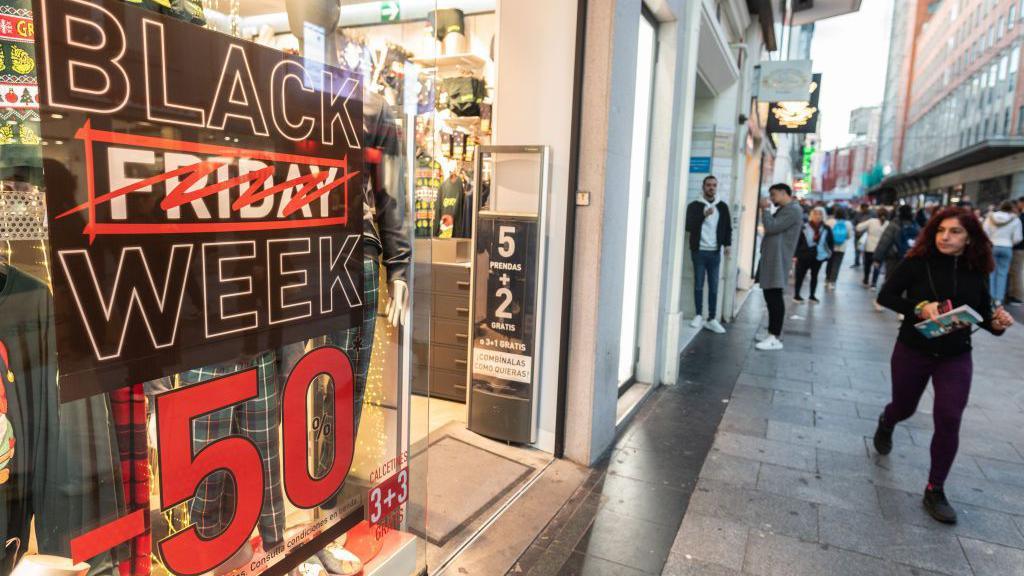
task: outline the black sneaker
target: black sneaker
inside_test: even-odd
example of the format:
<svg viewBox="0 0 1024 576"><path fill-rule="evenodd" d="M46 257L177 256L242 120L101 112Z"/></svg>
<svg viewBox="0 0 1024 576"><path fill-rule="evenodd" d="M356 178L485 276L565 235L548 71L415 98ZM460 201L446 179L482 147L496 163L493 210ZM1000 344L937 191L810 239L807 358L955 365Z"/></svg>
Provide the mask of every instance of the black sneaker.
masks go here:
<svg viewBox="0 0 1024 576"><path fill-rule="evenodd" d="M797 303L801 303L805 301L801 296L795 296L793 299L793 301Z"/></svg>
<svg viewBox="0 0 1024 576"><path fill-rule="evenodd" d="M944 491L940 488L926 488L923 499L923 505L926 510L933 518L939 522L947 524L956 524L957 520L957 515L945 496Z"/></svg>
<svg viewBox="0 0 1024 576"><path fill-rule="evenodd" d="M894 427L888 427L884 426L883 421L884 414L879 416L878 424L874 436L874 446L877 452L882 455L887 455L891 452L893 445L892 439Z"/></svg>
<svg viewBox="0 0 1024 576"><path fill-rule="evenodd" d="M811 296L809 299L810 302L815 304L819 304L820 302L820 300L815 296Z"/></svg>

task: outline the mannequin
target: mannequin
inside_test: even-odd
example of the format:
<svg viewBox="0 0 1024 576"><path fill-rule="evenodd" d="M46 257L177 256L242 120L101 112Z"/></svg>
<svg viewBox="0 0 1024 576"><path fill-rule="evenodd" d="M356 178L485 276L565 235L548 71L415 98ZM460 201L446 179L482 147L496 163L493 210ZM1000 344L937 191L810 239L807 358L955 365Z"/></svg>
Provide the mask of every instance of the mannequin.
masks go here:
<svg viewBox="0 0 1024 576"><path fill-rule="evenodd" d="M400 151L400 139L396 122L384 97L369 88L363 74L363 281L362 323L330 334L316 343L338 346L347 353L355 371L353 410L353 430L358 432L376 325L380 270L381 264L386 268L390 296L385 309L385 316L392 327L405 326L409 306L408 271L411 260L411 250L400 205L385 187L389 159L397 157ZM331 66L339 67L335 33L340 11L338 0L285 0L291 31L300 40L305 58L317 58L318 55L306 53L304 43L305 25L309 23L325 30L323 62ZM332 575L358 574L363 566L359 558L344 548L344 541L339 539L306 561L307 574L315 574L324 565ZM311 411L323 422L331 422L334 390L325 377L314 383ZM320 476L330 467L335 438L331 435L323 434L314 449L314 476ZM279 352L280 376L285 379L305 350L306 342L297 342L283 347ZM336 506L336 498L331 498L320 507L330 510Z"/></svg>

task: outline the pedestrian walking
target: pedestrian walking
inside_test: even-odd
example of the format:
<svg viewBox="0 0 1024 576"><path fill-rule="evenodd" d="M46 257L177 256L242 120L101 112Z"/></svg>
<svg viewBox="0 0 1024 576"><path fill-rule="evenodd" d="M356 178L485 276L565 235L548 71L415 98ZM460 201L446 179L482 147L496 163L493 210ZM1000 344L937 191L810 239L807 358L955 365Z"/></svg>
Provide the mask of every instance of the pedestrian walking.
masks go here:
<svg viewBox="0 0 1024 576"><path fill-rule="evenodd" d="M876 288L879 272L872 267L875 249L887 224L888 214L884 208L880 208L875 216L857 225L856 230L864 235L863 264L863 277L862 284L866 287Z"/></svg>
<svg viewBox="0 0 1024 576"><path fill-rule="evenodd" d="M816 293L819 273L823 264L831 259L834 248L834 241L832 231L825 223L825 210L821 207L816 207L810 212L808 222L802 227L802 234L798 237L795 251L796 263L794 295L794 301L801 304L804 300L801 294L803 283L806 276L810 273L810 285L809 302L814 303L819 303Z"/></svg>
<svg viewBox="0 0 1024 576"><path fill-rule="evenodd" d="M887 276L905 256L913 245L921 230L915 221L912 209L906 205L900 205L896 212L896 217L888 223L881 236L872 257L872 265L877 268L884 268Z"/></svg>
<svg viewBox="0 0 1024 576"><path fill-rule="evenodd" d="M827 224L831 230L834 243L833 251L826 268L826 290L834 290L845 254L855 235L853 224L846 218L847 210L841 206L836 206L833 213L833 217L828 220Z"/></svg>
<svg viewBox="0 0 1024 576"><path fill-rule="evenodd" d="M779 183L769 187L769 198L761 198L763 236L758 274L759 282L762 288L769 315L768 336L755 346L759 350L783 350L781 338L785 315L784 290L794 258L793 257L803 222L803 213L798 203L794 201L791 188L787 184ZM772 206L776 207L774 211L768 210Z"/></svg>
<svg viewBox="0 0 1024 576"><path fill-rule="evenodd" d="M1007 295L1007 303L1014 305L1019 305L1024 303L1024 241L1020 241L1014 247L1008 282ZM1018 215L1018 219L1022 224L1022 228L1024 228L1024 196L1016 200L1016 211Z"/></svg>
<svg viewBox="0 0 1024 576"><path fill-rule="evenodd" d="M862 232L857 231L857 226L871 218L868 204L860 204L858 210L851 219L851 223L854 225L855 233L854 245L855 249L855 259L851 268L858 268L861 263L863 251L861 245Z"/></svg>
<svg viewBox="0 0 1024 576"><path fill-rule="evenodd" d="M999 336L1013 324L1013 318L1002 308L992 306L987 280L994 267L991 244L978 221L968 209L948 208L938 212L927 224L914 246L886 279L878 299L880 303L904 316L891 359L892 400L880 415L873 443L879 454L888 455L892 450L894 426L913 416L930 379L934 390L933 422L934 431L931 443L931 466L923 500L924 507L933 518L944 523L956 523L956 513L944 495L944 484L957 453L961 418L968 401L972 377L972 331L968 325L945 335L929 339L914 327L918 322L939 316L941 303L948 302L954 307L968 305L982 316L981 327Z"/></svg>
<svg viewBox="0 0 1024 576"><path fill-rule="evenodd" d="M694 284L695 316L690 326L697 329L704 328L720 334L727 332L716 317L720 266L723 250L729 256L732 239L732 223L728 204L717 197L717 180L712 174L703 179L701 197L688 204L685 223L689 238L689 247L691 251L695 274ZM705 278L708 286L707 317L703 316L703 301Z"/></svg>
<svg viewBox="0 0 1024 576"><path fill-rule="evenodd" d="M1016 213L1011 202L1007 201L1000 205L999 209L993 211L985 218L983 226L985 232L989 237L993 245L993 253L995 264L995 268L991 275L990 282L991 297L997 305L1001 305L1005 299L1010 269L1013 258L1013 247L1024 239L1021 220Z"/></svg>

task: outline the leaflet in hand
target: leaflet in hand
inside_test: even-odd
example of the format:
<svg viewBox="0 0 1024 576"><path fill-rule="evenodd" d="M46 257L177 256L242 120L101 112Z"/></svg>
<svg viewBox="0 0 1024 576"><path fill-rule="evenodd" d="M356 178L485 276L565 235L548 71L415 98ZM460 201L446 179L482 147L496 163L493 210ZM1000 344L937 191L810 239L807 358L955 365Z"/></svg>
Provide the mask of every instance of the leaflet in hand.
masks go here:
<svg viewBox="0 0 1024 576"><path fill-rule="evenodd" d="M954 331L968 327L972 325L981 323L983 319L980 314L968 305L963 305L941 315L932 320L926 320L915 324L915 328L921 332L927 338L931 339L946 335Z"/></svg>

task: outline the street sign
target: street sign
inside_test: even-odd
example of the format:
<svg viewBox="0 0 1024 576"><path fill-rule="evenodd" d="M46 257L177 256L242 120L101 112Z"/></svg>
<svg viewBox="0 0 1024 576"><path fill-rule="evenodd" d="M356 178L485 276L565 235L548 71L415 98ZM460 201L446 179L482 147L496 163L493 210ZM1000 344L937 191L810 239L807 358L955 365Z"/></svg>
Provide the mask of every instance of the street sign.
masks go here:
<svg viewBox="0 0 1024 576"><path fill-rule="evenodd" d="M400 3L397 1L384 1L380 3L380 22L396 22L400 19L401 13Z"/></svg>

